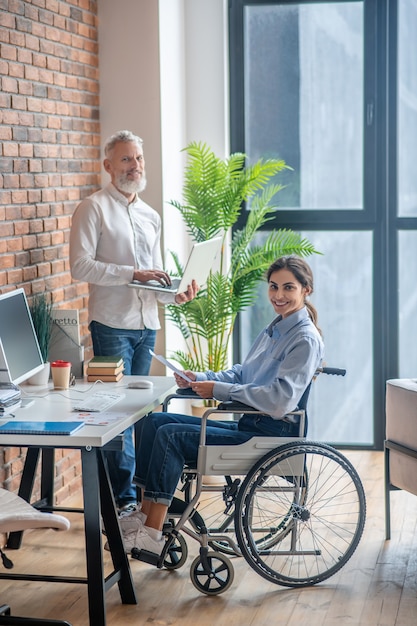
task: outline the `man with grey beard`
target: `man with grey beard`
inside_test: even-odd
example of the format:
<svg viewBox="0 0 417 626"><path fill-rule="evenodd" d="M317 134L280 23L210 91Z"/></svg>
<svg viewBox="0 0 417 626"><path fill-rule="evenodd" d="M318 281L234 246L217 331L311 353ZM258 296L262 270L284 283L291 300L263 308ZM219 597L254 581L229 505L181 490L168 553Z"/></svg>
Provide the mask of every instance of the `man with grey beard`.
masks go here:
<svg viewBox="0 0 417 626"><path fill-rule="evenodd" d="M89 283L88 321L95 356L121 355L124 360L124 374L129 375L149 375L151 360L150 349L154 350L156 333L160 326L158 315L158 302L182 304L194 298L197 291L195 282L184 292L175 296L146 290L132 289L127 286L132 280L145 281L156 280L163 284L170 284L170 277L163 269L160 245L161 221L159 214L138 197L146 186L145 164L142 139L129 131L123 129L106 140L104 166L111 179L107 186L84 199L78 206L73 215L70 239L70 262L72 278ZM136 487L131 483L136 469L132 426L125 434L124 452L106 452L110 477L117 507L122 514L134 510L137 501Z"/></svg>

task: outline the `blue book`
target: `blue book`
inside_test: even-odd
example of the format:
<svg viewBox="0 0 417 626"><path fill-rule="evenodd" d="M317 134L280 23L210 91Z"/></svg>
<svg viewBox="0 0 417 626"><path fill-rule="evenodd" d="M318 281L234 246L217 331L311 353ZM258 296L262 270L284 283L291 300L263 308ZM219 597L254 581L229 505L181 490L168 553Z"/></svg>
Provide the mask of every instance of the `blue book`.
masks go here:
<svg viewBox="0 0 417 626"><path fill-rule="evenodd" d="M0 426L0 434L20 434L43 435L70 435L80 429L85 424L82 422L70 422L68 421L54 422L20 421L10 421Z"/></svg>

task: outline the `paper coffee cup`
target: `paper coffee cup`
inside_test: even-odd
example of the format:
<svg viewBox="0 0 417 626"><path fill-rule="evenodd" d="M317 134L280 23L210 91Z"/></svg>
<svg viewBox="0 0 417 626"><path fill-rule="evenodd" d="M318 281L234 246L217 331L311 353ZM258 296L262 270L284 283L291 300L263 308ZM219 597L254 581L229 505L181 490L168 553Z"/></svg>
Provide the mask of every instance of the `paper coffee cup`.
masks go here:
<svg viewBox="0 0 417 626"><path fill-rule="evenodd" d="M58 360L51 363L51 370L54 389L68 389L70 384L71 368L71 363L67 361Z"/></svg>

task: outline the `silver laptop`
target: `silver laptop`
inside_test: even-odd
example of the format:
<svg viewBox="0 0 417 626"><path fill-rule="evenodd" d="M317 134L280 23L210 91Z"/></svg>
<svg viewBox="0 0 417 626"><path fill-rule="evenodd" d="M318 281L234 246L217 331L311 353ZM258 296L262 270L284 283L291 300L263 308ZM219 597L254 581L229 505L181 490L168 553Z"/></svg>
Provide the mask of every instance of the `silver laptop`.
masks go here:
<svg viewBox="0 0 417 626"><path fill-rule="evenodd" d="M218 254L220 252L222 237L217 237L206 241L194 244L184 269L183 278L172 278L172 284L168 286L164 286L157 281L146 281L148 282L133 281L127 285L130 287L174 294L185 292L193 279L196 280L197 284L201 287L206 283L209 273Z"/></svg>

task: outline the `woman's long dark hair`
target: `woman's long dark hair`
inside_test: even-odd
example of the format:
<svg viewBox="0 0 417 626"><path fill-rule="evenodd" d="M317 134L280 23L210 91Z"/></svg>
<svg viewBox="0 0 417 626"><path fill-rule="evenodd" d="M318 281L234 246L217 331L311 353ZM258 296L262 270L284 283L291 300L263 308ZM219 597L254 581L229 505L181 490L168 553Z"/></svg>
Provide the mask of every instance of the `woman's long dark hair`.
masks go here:
<svg viewBox="0 0 417 626"><path fill-rule="evenodd" d="M310 289L310 295L314 290L314 283L312 270L306 262L299 257L293 256L288 256L286 257L282 257L273 262L267 271L267 280L269 281L271 276L274 272L282 269L286 269L290 271L301 285ZM305 305L312 321L321 335L322 333L317 322L318 316L317 311L313 305L305 298Z"/></svg>

